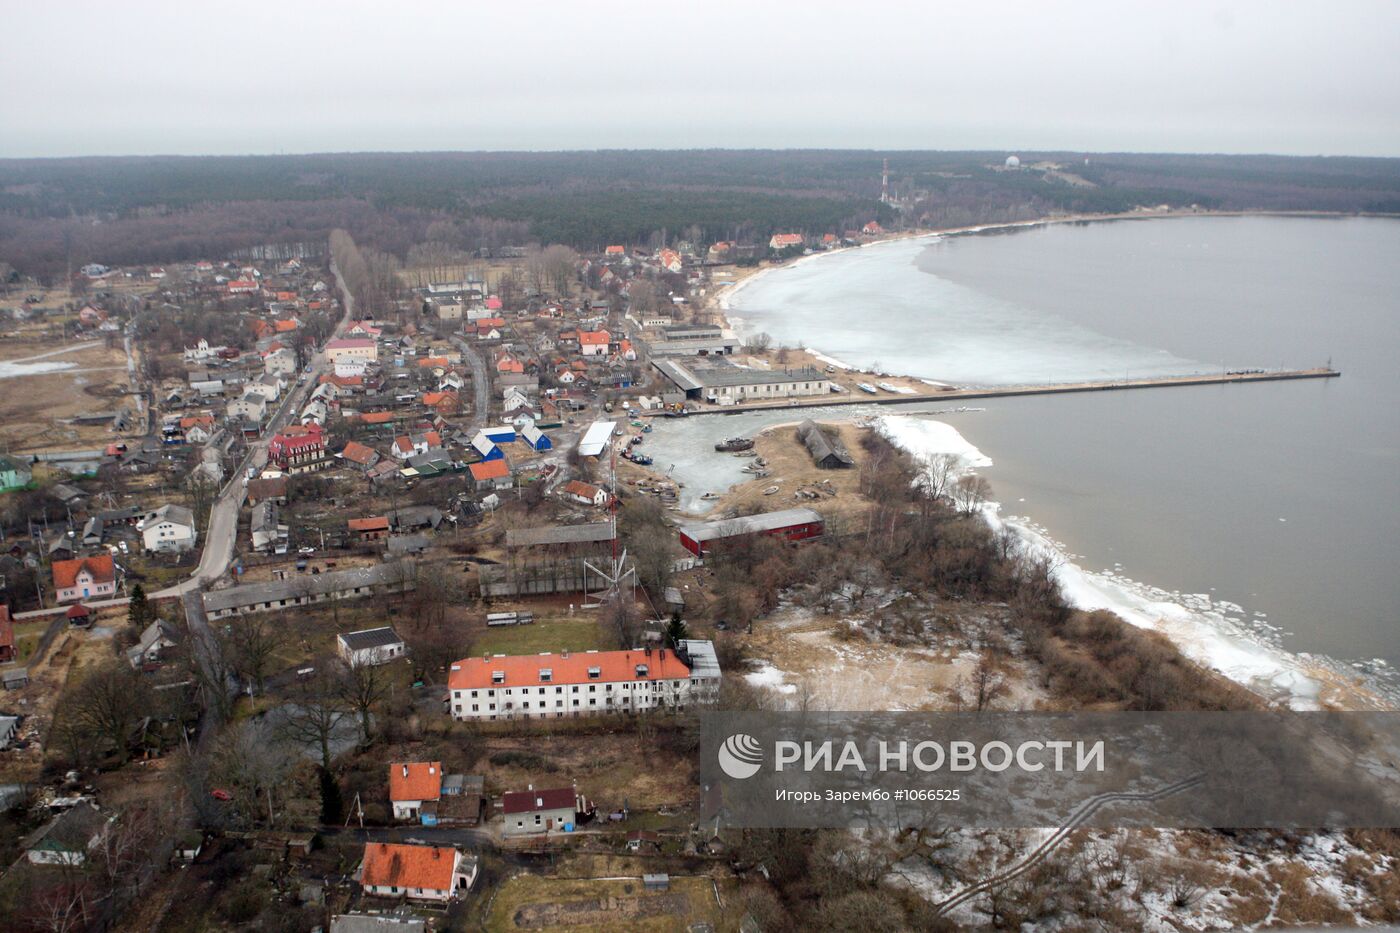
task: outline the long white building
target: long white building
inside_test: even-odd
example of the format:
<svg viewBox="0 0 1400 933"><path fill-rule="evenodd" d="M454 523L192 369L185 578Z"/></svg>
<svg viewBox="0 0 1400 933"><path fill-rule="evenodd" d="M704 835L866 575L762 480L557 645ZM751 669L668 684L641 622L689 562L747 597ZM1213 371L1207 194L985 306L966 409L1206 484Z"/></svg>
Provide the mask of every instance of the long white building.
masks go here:
<svg viewBox="0 0 1400 933"><path fill-rule="evenodd" d="M712 702L718 693L721 673L711 641L683 640L679 651L659 648L616 651L563 652L521 656L498 655L463 659L452 664L449 675L450 713L454 718L467 721L578 717L666 709L679 710Z"/></svg>

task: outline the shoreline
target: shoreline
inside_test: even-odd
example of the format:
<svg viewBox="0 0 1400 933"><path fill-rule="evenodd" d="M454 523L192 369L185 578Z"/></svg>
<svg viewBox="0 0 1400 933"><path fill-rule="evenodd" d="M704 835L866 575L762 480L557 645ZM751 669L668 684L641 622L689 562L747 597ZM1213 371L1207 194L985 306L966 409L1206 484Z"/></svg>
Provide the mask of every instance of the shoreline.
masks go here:
<svg viewBox="0 0 1400 933"><path fill-rule="evenodd" d="M807 254L787 261L761 266L735 283L721 283L707 301L705 311L718 316L721 327L730 327L729 311L732 298L751 283L767 273L796 267L805 262L850 251L926 238L966 236L1063 224L1138 221L1195 217L1272 217L1310 219L1338 219L1357 218L1400 219L1400 213L1374 212L1301 211L1267 210L1260 209L1223 211L1189 210L1154 211L1150 210L1102 214L1049 215L1021 221L1003 221L926 230L907 231L885 236L863 243ZM834 360L833 364L852 371L857 367ZM809 347L801 347L809 353L825 352Z"/></svg>
<svg viewBox="0 0 1400 933"><path fill-rule="evenodd" d="M1046 530L1025 517L1004 514L1001 504L989 504L989 521L1014 531L1026 547L1047 551L1061 566L1060 590L1071 603L1082 608L1101 608L1114 613L1128 624L1162 633L1188 658L1219 672L1272 703L1284 698L1297 708L1395 709L1394 685L1383 671L1361 674L1344 660L1288 650L1264 631L1251 630L1251 621L1237 617L1234 604L1200 595L1174 593L1110 572L1097 573L1077 564ZM713 310L727 326L734 296L764 273L839 252L910 240L1021 230L1066 223L1086 223L1190 217L1284 217L1342 219L1361 216L1393 219L1398 215L1305 211L1165 211L1124 214L1078 215L913 232L827 252L814 253L789 262L768 266L724 288L715 297ZM948 392L910 401L925 402L960 399L959 395ZM892 398L849 400L847 404L878 402L888 404L907 400ZM828 357L830 365L856 369L841 361ZM821 351L805 346L803 350L821 359ZM877 414L876 423L891 417Z"/></svg>

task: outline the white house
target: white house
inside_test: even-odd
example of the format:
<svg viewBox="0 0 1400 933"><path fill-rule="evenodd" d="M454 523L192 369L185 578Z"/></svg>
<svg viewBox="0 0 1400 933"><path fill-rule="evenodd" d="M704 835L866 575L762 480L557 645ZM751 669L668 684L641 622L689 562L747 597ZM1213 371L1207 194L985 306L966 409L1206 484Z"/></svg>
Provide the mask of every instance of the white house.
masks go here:
<svg viewBox="0 0 1400 933"><path fill-rule="evenodd" d="M607 491L599 487L576 480L570 480L562 487L562 492L566 498L572 501L591 506L600 507L607 505L609 498Z"/></svg>
<svg viewBox="0 0 1400 933"><path fill-rule="evenodd" d="M419 819L425 803L435 803L441 798L442 770L441 761L413 762L391 763L389 767L389 787L394 819L401 820Z"/></svg>
<svg viewBox="0 0 1400 933"><path fill-rule="evenodd" d="M262 421L266 415L267 399L259 393L246 390L240 398L228 403L226 407L226 414L230 417L237 417L256 422Z"/></svg>
<svg viewBox="0 0 1400 933"><path fill-rule="evenodd" d="M281 347L266 354L263 358L264 371L268 373L287 375L295 373L297 369L297 363L294 351L286 347Z"/></svg>
<svg viewBox="0 0 1400 933"><path fill-rule="evenodd" d="M358 879L366 895L445 903L472 887L480 870L476 856L465 856L454 848L367 842Z"/></svg>
<svg viewBox="0 0 1400 933"><path fill-rule="evenodd" d="M505 820L503 830L505 837L539 835L551 832L562 832L566 826L571 826L576 822L581 803L576 790L573 786L559 788L508 792L501 796Z"/></svg>
<svg viewBox="0 0 1400 933"><path fill-rule="evenodd" d="M137 526L142 535L144 548L148 552L179 552L192 549L196 545L197 535L193 514L190 509L179 505L167 504L143 517Z"/></svg>
<svg viewBox="0 0 1400 933"><path fill-rule="evenodd" d="M65 811L25 841L25 849L28 860L33 864L81 866L86 862L89 852L99 845L109 830L112 820L90 803L80 803Z"/></svg>
<svg viewBox="0 0 1400 933"><path fill-rule="evenodd" d="M405 644L390 626L337 635L338 651L341 657L352 667L367 665L378 665L390 662L405 655Z"/></svg>
<svg viewBox="0 0 1400 933"><path fill-rule="evenodd" d="M144 664L158 662L163 652L177 646L178 642L178 630L168 621L158 619L150 624L141 634L137 644L127 651L127 656L132 667L139 668Z"/></svg>

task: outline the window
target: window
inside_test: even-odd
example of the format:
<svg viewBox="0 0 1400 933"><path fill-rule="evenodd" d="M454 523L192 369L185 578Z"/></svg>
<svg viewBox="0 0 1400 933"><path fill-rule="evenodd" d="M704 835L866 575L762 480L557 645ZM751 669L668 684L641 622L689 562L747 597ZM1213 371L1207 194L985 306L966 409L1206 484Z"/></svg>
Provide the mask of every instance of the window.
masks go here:
<svg viewBox="0 0 1400 933"><path fill-rule="evenodd" d="M600 679L601 674L601 668L597 667L590 667L588 670L588 678L592 680Z"/></svg>
<svg viewBox="0 0 1400 933"><path fill-rule="evenodd" d="M472 704L471 708L473 712L478 712L479 708L478 704ZM458 709L460 713L461 708L459 704Z"/></svg>
<svg viewBox="0 0 1400 933"><path fill-rule="evenodd" d="M552 679L552 669L539 669L539 678L541 682L550 682Z"/></svg>

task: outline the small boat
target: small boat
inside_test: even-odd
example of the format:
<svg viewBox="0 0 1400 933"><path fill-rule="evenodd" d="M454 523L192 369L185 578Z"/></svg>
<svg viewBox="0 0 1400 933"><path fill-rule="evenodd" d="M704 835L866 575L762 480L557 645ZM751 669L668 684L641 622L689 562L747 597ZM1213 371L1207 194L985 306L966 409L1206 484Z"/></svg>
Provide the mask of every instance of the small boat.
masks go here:
<svg viewBox="0 0 1400 933"><path fill-rule="evenodd" d="M877 389L873 386L867 383L858 383L857 388L864 392L871 394L877 394Z"/></svg>
<svg viewBox="0 0 1400 933"><path fill-rule="evenodd" d="M777 493L781 490L779 486L774 485L769 487L764 490L763 495L772 495Z"/></svg>
<svg viewBox="0 0 1400 933"><path fill-rule="evenodd" d="M630 459L635 464L645 466L653 465L653 458L644 454L634 454Z"/></svg>
<svg viewBox="0 0 1400 933"><path fill-rule="evenodd" d="M728 439L721 443L715 444L715 450L719 452L735 452L749 450L755 445L752 439L741 437L735 437Z"/></svg>
<svg viewBox="0 0 1400 933"><path fill-rule="evenodd" d="M899 391L898 388L887 382L879 382L877 384L878 388L888 392L896 393Z"/></svg>
<svg viewBox="0 0 1400 933"><path fill-rule="evenodd" d="M720 494L713 492L708 492L700 495L700 499L710 501L720 499Z"/></svg>

